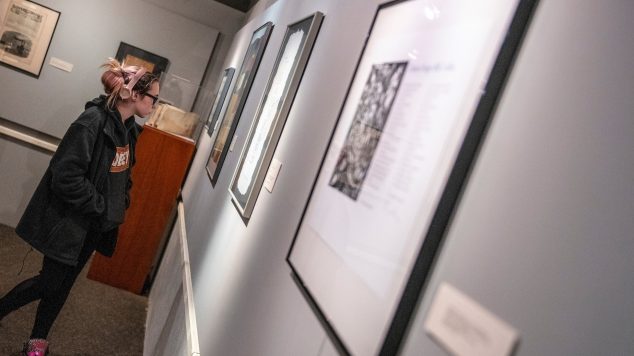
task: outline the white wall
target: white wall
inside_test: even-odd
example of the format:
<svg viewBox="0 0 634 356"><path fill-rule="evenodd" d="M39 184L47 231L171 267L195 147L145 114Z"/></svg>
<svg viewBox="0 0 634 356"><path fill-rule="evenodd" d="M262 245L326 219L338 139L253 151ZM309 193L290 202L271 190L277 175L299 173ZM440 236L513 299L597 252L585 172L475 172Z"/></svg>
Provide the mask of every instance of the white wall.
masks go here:
<svg viewBox="0 0 634 356"><path fill-rule="evenodd" d="M61 138L70 124L82 112L84 103L103 92L99 77L103 71L98 67L109 57L115 57L120 40L168 58L171 63L168 72L187 78L197 84L201 81L217 36L218 30L165 10L144 1L136 0L128 1L118 0L106 2L93 0L78 2L47 0L39 3L60 11L61 15L39 78L39 80L0 65L0 116L7 119L54 136ZM0 137L0 197L0 223L15 226L48 163L48 156ZM48 65L51 57L57 57L74 65L72 72L68 73Z"/></svg>
<svg viewBox="0 0 634 356"><path fill-rule="evenodd" d="M542 0L509 81L442 249L426 293L422 297L403 350L404 355L446 355L421 329L432 296L441 280L452 284L521 331L519 355L560 355L632 354L634 350L632 312L634 308L633 259L634 165L634 102L630 99L634 89L634 43L629 39L632 29L628 15L634 13L634 3L626 0L595 1L581 0L572 8L565 0ZM216 186L212 188L204 168L211 146L210 138L204 134L183 191L186 212L201 355L336 355L334 346L292 280L285 259L359 55L379 1L356 0L340 1L279 0L260 14L256 14L236 35L224 66L239 67L252 32L269 19L276 25L237 129L236 149L228 154ZM227 188L287 24L318 10L326 16L274 156L283 164L274 192L261 191L250 221L245 225L230 201Z"/></svg>

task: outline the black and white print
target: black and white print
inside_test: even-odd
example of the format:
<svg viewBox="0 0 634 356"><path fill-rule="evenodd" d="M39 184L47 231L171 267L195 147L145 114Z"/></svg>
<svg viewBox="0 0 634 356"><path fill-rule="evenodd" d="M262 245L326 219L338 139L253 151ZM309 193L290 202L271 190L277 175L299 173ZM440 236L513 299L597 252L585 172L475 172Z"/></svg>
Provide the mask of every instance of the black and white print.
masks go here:
<svg viewBox="0 0 634 356"><path fill-rule="evenodd" d="M356 201L358 197L389 115L407 66L407 62L391 62L373 65L365 85L351 125L338 158L334 171L328 184Z"/></svg>

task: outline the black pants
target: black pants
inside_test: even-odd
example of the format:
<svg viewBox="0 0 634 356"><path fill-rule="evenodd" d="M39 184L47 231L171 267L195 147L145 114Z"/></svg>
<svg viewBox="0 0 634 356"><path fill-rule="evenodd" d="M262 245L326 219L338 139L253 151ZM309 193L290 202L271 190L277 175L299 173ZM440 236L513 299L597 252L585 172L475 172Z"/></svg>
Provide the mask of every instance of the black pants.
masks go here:
<svg viewBox="0 0 634 356"><path fill-rule="evenodd" d="M18 284L0 300L0 319L27 304L39 299L40 301L37 309L35 321L30 338L37 338L46 339L52 326L63 306L77 277L94 251L99 237L98 233L89 232L81 252L76 266L67 265L44 256L41 270L39 274Z"/></svg>

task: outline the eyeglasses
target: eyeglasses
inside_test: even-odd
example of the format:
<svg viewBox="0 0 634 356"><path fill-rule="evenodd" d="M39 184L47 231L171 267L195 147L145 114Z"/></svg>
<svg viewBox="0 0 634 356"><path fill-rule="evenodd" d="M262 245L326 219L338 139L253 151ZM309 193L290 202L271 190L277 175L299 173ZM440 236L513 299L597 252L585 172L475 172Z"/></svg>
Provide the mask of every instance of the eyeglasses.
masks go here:
<svg viewBox="0 0 634 356"><path fill-rule="evenodd" d="M156 104L159 99L159 97L157 96L152 95L148 93L144 93L144 95L150 97L152 100L152 104L153 106L156 105Z"/></svg>

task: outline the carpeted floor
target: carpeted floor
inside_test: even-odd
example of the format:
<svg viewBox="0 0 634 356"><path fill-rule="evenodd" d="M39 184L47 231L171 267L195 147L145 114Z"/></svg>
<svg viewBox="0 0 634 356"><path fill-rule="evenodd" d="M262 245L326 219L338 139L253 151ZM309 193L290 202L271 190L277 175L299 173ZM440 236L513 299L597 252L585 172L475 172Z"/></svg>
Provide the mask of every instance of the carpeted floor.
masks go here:
<svg viewBox="0 0 634 356"><path fill-rule="evenodd" d="M50 356L108 355L124 356L142 355L147 303L147 298L114 288L85 278L90 265L86 266L78 279L63 310L53 327L48 339L50 343ZM0 224L0 296L4 295L19 282L38 273L41 265L42 255L36 251L28 252L31 248L17 236L12 228ZM19 356L23 345L29 336L38 302L34 302L7 316L0 323L0 356ZM25 260L23 271L18 276L23 260Z"/></svg>

